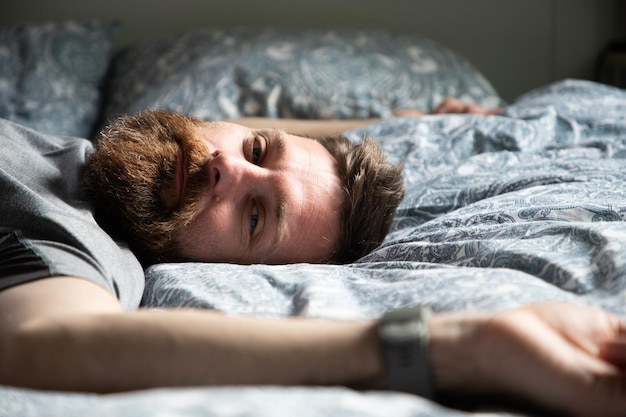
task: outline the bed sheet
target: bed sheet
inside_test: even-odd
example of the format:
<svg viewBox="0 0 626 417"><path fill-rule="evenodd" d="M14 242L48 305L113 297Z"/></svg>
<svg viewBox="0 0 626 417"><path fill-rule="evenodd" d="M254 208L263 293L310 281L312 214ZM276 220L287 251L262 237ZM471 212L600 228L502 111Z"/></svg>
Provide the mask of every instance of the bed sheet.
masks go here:
<svg viewBox="0 0 626 417"><path fill-rule="evenodd" d="M437 310L503 309L542 300L560 300L599 305L626 317L626 224L623 220L626 212L626 92L589 82L565 81L528 94L497 116L450 115L388 120L347 134L354 141L367 134L379 139L390 158L403 164L408 194L399 208L390 234L380 248L353 264L340 266L299 264L278 266L186 263L154 265L148 269L143 305L155 307L194 307L215 309L228 314L354 318L378 317L386 308L425 303ZM115 395L63 394L0 387L0 416L156 415L199 416L389 416L477 416L478 412L452 409L418 397L388 392L359 392L344 388L217 387L211 388L149 390ZM494 411L480 411L481 416L536 415L540 413L499 408Z"/></svg>
<svg viewBox="0 0 626 417"><path fill-rule="evenodd" d="M407 193L398 210L392 229L383 245L368 256L346 266L297 264L284 266L208 264L167 264L152 266L147 272L147 285L143 303L149 306L189 306L215 309L232 314L350 318L378 317L386 308L425 303L438 311L478 309L499 310L538 301L561 300L599 305L619 314L626 314L626 224L623 220L626 213L626 92L586 81L565 81L529 94L497 116L456 115L393 119L347 134L354 141L368 134L380 140L387 155L404 166Z"/></svg>

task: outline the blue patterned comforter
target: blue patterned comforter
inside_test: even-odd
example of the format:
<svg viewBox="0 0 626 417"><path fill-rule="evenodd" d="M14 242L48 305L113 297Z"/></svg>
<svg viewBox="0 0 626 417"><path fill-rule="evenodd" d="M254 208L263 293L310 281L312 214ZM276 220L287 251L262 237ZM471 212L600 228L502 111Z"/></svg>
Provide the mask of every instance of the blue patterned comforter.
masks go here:
<svg viewBox="0 0 626 417"><path fill-rule="evenodd" d="M543 300L561 300L598 305L626 317L626 91L582 81L565 81L528 94L496 116L449 115L387 120L347 134L356 141L366 134L379 138L390 158L403 164L408 194L399 209L391 232L382 246L356 263L342 266L297 264L284 266L201 264L161 264L148 269L144 305L164 307L190 306L215 309L231 314L349 318L378 317L386 308L414 304L428 304L436 310L503 309ZM395 393L356 392L343 388L267 388L249 387L146 391L121 395L101 396L32 392L10 388L0 389L0 416L81 415L101 415L278 416L389 416L461 416L473 413L450 409L416 397ZM513 415L505 411L480 415Z"/></svg>
<svg viewBox="0 0 626 417"><path fill-rule="evenodd" d="M349 318L378 316L386 308L412 304L429 304L436 310L501 309L544 300L565 300L599 305L626 315L626 91L583 81L565 81L526 95L498 116L449 115L388 120L347 134L356 141L364 135L375 136L392 159L403 164L408 195L399 207L392 230L383 245L371 254L348 266L313 265L255 266L188 264L164 264L149 268L145 305L209 307L233 314L293 315Z"/></svg>

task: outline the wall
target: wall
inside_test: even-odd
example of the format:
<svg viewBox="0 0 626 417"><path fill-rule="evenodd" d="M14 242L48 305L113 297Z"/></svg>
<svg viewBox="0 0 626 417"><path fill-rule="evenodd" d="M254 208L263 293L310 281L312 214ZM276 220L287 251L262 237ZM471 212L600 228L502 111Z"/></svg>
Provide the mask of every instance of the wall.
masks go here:
<svg viewBox="0 0 626 417"><path fill-rule="evenodd" d="M614 34L618 0L314 0L172 0L2 0L0 7L0 25L51 20L99 18L120 20L125 24L119 35L118 47L154 35L177 32L190 28L213 26L260 25L295 27L335 27L384 28L407 33L420 33L442 42L465 55L482 71L505 99L510 100L519 94L552 81L568 77L591 78L598 53Z"/></svg>

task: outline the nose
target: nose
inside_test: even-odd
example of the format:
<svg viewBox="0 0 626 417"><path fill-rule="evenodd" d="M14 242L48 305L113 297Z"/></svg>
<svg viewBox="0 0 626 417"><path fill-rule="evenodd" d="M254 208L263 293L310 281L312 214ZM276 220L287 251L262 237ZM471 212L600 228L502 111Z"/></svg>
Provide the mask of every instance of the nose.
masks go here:
<svg viewBox="0 0 626 417"><path fill-rule="evenodd" d="M228 155L219 151L213 151L211 159L206 163L209 170L212 197L219 200L226 200L230 198L234 198L242 193L248 194L251 193L256 194L261 192L265 182L268 178L268 174L260 167L249 162L245 159L241 157Z"/></svg>

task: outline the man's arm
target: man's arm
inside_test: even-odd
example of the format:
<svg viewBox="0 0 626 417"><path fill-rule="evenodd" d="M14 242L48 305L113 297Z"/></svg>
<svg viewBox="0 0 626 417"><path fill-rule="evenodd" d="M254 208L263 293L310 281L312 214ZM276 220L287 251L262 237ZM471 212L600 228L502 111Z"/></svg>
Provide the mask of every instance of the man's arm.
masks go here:
<svg viewBox="0 0 626 417"><path fill-rule="evenodd" d="M217 384L350 385L364 387L384 387L382 358L375 322L349 322L300 319L269 319L246 317L230 317L203 310L142 311L124 312L114 297L93 283L77 278L59 277L32 282L0 292L0 383L46 389L82 390L104 392L139 389L160 386L180 386ZM626 325L615 317L599 310L564 304L540 304L496 314L435 314L428 323L431 365L435 390L439 393L509 395L549 408L582 416L623 415L626 405Z"/></svg>
<svg viewBox="0 0 626 417"><path fill-rule="evenodd" d="M299 319L285 320L227 316L203 310L174 310L166 312L145 310L124 312L113 296L95 284L78 278L59 277L39 280L0 292L0 383L45 389L82 390L100 392L128 390L160 386L177 386L223 384L319 384L323 385L350 384L369 385L378 381L382 373L375 327L372 323L307 320Z"/></svg>

